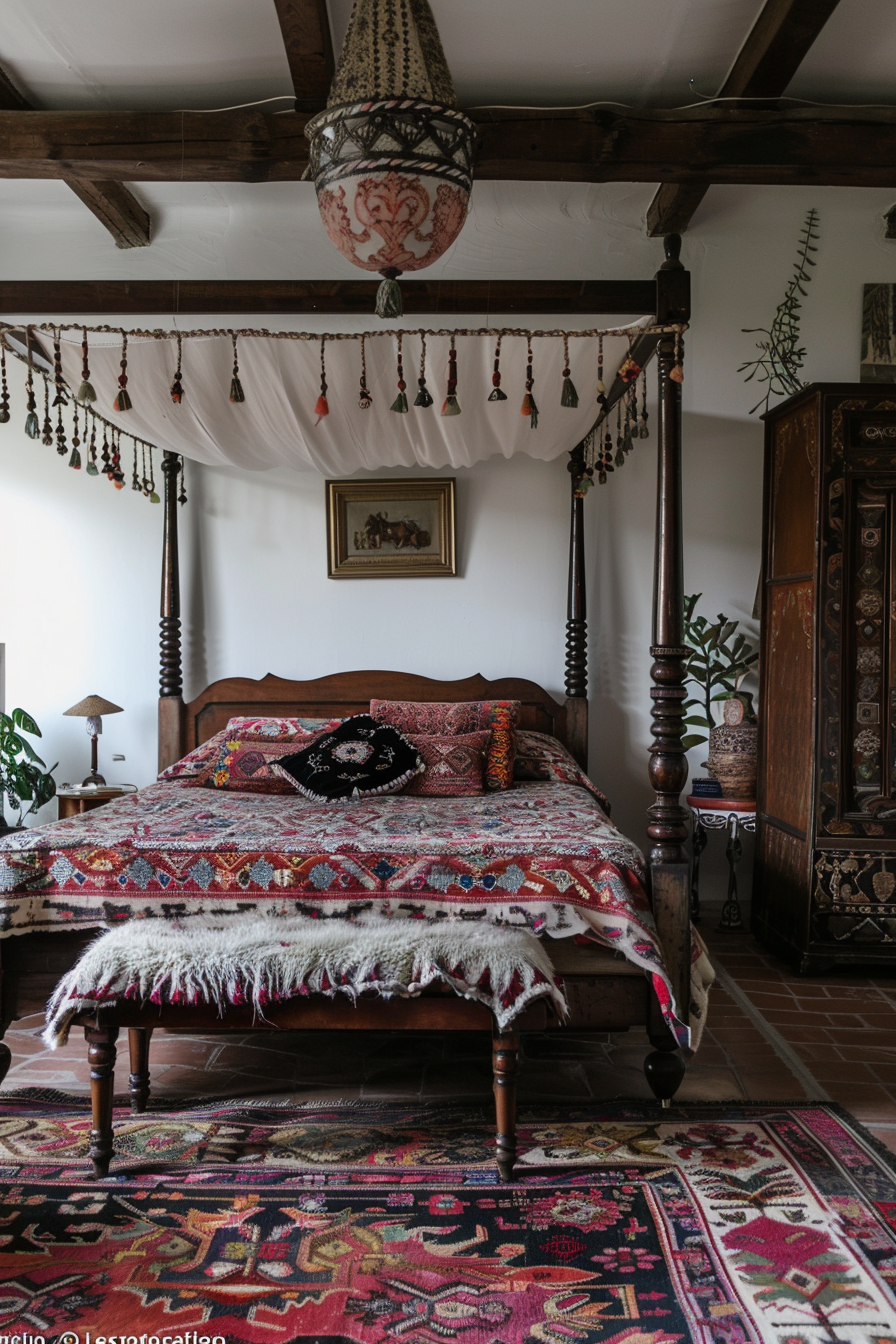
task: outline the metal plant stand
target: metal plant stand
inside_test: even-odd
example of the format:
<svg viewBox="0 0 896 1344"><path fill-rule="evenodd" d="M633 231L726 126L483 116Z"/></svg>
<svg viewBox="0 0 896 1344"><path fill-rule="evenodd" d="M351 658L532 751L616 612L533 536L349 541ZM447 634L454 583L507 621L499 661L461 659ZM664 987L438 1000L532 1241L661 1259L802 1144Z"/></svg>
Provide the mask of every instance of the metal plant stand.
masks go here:
<svg viewBox="0 0 896 1344"><path fill-rule="evenodd" d="M755 833L756 821L756 800L738 799L708 798L691 795L687 800L694 817L692 846L694 858L691 898L692 919L698 920L700 913L699 878L700 856L706 847L709 831L725 831L727 836L726 857L728 864L728 882L726 898L718 928L723 931L742 931L745 927L739 901L737 885L737 870L742 854L741 833Z"/></svg>

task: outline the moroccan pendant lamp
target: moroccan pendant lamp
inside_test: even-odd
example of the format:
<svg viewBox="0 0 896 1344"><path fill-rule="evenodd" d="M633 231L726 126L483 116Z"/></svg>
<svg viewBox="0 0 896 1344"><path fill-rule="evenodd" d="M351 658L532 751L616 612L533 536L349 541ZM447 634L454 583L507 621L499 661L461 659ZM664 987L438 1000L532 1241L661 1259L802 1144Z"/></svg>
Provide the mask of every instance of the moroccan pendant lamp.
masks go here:
<svg viewBox="0 0 896 1344"><path fill-rule="evenodd" d="M359 267L384 275L375 306L380 318L403 316L397 276L429 266L454 242L464 223L472 180L475 124L457 109L454 87L428 0L355 0L326 110L314 117L304 131L310 142L309 175L314 178L321 217L328 235L342 255Z"/></svg>

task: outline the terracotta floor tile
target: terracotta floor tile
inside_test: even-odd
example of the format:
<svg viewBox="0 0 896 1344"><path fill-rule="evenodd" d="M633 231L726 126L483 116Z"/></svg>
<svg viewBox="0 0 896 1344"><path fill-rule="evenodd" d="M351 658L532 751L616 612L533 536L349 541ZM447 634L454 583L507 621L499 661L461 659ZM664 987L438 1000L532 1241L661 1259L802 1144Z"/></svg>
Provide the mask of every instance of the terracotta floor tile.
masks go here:
<svg viewBox="0 0 896 1344"><path fill-rule="evenodd" d="M890 1129L881 1128L870 1123L867 1127L869 1131L875 1138L892 1152L896 1155L896 1128Z"/></svg>

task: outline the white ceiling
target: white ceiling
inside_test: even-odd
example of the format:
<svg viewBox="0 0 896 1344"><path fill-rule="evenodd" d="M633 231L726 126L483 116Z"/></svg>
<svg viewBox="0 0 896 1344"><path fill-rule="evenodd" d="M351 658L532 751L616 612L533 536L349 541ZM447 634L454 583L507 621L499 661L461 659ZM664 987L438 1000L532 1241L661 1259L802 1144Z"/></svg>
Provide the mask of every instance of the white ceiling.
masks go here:
<svg viewBox="0 0 896 1344"><path fill-rule="evenodd" d="M475 0L431 0L462 107L494 103L570 105L604 98L641 106L677 106L717 92L763 3L759 0ZM289 94L291 84L273 4L265 0L1 0L0 62L37 106L45 108L212 108ZM896 63L896 4L891 0L842 0L788 91L794 95L831 101L893 98ZM328 0L336 50L341 42L352 0Z"/></svg>

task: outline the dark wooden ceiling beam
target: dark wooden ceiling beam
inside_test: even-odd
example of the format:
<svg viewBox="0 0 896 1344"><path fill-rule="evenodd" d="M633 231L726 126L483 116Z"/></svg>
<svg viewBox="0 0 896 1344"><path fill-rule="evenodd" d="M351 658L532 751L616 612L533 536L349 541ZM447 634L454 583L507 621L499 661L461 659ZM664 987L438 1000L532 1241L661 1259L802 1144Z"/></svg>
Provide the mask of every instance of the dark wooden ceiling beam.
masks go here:
<svg viewBox="0 0 896 1344"><path fill-rule="evenodd" d="M604 111L549 114L514 111L479 112L476 175L479 179L542 181L673 181L696 185L705 183L868 186L896 187L896 107L870 109L722 107L618 114ZM216 113L126 112L0 112L0 177L144 181L300 181L307 164L306 114L245 111Z"/></svg>
<svg viewBox="0 0 896 1344"><path fill-rule="evenodd" d="M743 97L776 98L783 94L804 58L837 5L838 0L767 0L720 91L719 97ZM663 182L648 209L647 232L651 236L685 232L709 185Z"/></svg>
<svg viewBox="0 0 896 1344"><path fill-rule="evenodd" d="M71 180L63 178L78 197L109 231L118 247L125 248L149 246L151 240L151 222L149 216L130 191L120 183L109 181ZM23 112L32 110L31 105L0 67L0 109L6 111Z"/></svg>
<svg viewBox="0 0 896 1344"><path fill-rule="evenodd" d="M260 280L201 281L167 280L163 281L0 281L0 313L29 316L95 315L256 314L346 313L373 316L378 280L320 281L282 281ZM655 312L656 288L655 281L460 281L415 280L402 282L404 313L446 314L593 314L638 316Z"/></svg>
<svg viewBox="0 0 896 1344"><path fill-rule="evenodd" d="M334 56L326 0L273 0L280 26L296 97L296 110L313 113L323 108L326 104L334 72Z"/></svg>

